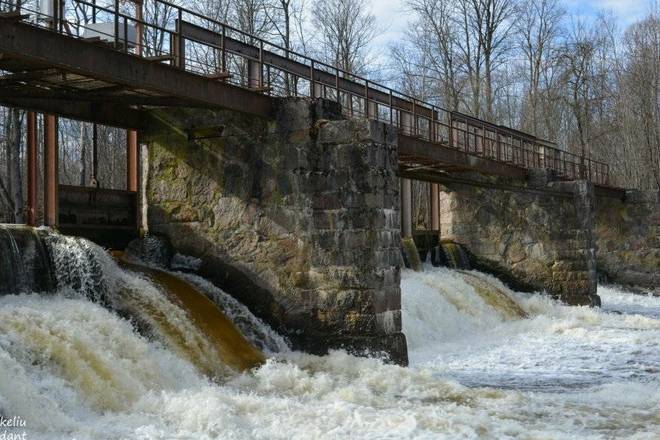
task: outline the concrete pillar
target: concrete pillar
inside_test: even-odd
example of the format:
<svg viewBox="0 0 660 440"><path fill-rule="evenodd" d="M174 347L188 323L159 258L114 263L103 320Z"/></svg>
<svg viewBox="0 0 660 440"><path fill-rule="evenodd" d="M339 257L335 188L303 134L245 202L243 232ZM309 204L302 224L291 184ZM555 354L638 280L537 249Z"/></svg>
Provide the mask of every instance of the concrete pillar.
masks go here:
<svg viewBox="0 0 660 440"><path fill-rule="evenodd" d="M37 143L38 145L37 134L37 114L34 112L28 112L27 117L27 224L31 226L36 226L37 218L37 208L38 172L37 170L38 162Z"/></svg>
<svg viewBox="0 0 660 440"><path fill-rule="evenodd" d="M403 238L408 238L412 237L412 181L409 179L401 178L401 234Z"/></svg>
<svg viewBox="0 0 660 440"><path fill-rule="evenodd" d="M440 222L439 199L439 185L436 183L430 183L430 203L431 225L431 229L434 231L440 231Z"/></svg>
<svg viewBox="0 0 660 440"><path fill-rule="evenodd" d="M134 130L127 130L127 190L135 193L138 189L138 155L137 132Z"/></svg>
<svg viewBox="0 0 660 440"><path fill-rule="evenodd" d="M54 227L58 226L58 187L59 183L58 172L58 140L57 117L53 115L44 115L44 225Z"/></svg>

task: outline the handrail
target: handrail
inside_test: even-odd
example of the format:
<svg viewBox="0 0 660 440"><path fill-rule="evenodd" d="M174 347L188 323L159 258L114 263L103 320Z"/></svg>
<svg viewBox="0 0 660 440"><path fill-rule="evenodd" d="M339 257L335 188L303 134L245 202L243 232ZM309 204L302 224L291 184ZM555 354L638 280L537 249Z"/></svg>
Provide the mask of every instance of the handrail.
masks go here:
<svg viewBox="0 0 660 440"><path fill-rule="evenodd" d="M92 9L92 23L98 23L100 19L111 19L114 26L112 34L100 34L112 41L115 49L143 57L150 56L195 74L209 76L263 93L279 96L301 96L307 88L310 97L324 97L337 100L348 117L363 116L387 122L397 127L403 135L420 138L493 160L524 168L546 167L564 178L586 178L603 185L609 184L609 164L559 149L550 142L511 128L491 123L426 102L363 77L343 70L281 46L166 0L145 0L141 1L172 11L164 23L151 23L145 18L139 19L122 12L118 0L110 0L111 6L101 6L94 0L68 0L75 7ZM70 31L71 26L83 26L90 23L74 23L63 8L64 0L53 0L54 22L50 27L42 24L50 18L23 5L19 12L30 12L39 18L30 23L75 37ZM141 29L136 42L137 49L131 52L128 36L128 24ZM145 32L157 35L162 47L149 47ZM197 56L191 58L187 49L192 49ZM9 5L8 0L0 0L0 4ZM200 54L214 60L200 59Z"/></svg>

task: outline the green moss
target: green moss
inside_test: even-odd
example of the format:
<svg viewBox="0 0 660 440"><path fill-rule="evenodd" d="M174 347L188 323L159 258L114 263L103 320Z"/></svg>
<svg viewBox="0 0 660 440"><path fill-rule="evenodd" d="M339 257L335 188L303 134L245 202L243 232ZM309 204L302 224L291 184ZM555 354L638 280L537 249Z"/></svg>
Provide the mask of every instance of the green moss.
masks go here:
<svg viewBox="0 0 660 440"><path fill-rule="evenodd" d="M419 272L422 271L422 265L416 245L412 238L402 238L401 241L402 248L410 265L412 269Z"/></svg>

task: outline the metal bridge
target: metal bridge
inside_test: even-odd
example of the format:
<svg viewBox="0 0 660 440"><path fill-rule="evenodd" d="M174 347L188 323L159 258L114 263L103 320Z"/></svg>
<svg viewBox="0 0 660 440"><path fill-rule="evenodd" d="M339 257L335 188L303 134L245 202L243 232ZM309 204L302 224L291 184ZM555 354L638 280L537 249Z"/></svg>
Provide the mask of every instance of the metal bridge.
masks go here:
<svg viewBox="0 0 660 440"><path fill-rule="evenodd" d="M378 119L399 129L398 156L401 177L440 182L447 172L471 171L526 180L530 169L550 169L561 179L590 179L603 194L620 194L611 184L610 168L607 164L562 150L552 143L513 129L447 110L274 44L192 11L161 0L139 0L131 2L84 0L43 0L40 8L23 6L18 10L9 8L11 2L0 0L0 7L7 12L0 14L0 69L8 73L0 77L0 104L49 114L136 130L144 126L144 110L156 107L176 106L229 109L267 117L271 115L276 97L304 96L334 100L340 103L345 116ZM136 135L129 135L128 192L137 192L137 158ZM48 116L45 123L46 157L55 160L56 146L54 116ZM46 183L56 184L56 171L46 166ZM45 197L51 213L58 201ZM152 11L158 10L160 14L143 14L146 3ZM28 147L28 155L37 154Z"/></svg>

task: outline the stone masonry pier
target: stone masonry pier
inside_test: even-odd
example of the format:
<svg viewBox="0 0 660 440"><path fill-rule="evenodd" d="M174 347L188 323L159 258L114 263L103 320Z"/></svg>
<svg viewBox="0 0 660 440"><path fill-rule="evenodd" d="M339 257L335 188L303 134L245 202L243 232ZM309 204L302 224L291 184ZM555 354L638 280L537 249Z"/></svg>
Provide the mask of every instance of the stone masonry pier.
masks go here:
<svg viewBox="0 0 660 440"><path fill-rule="evenodd" d="M496 274L514 287L523 290L542 290L570 304L590 304L597 288L596 255L596 246L593 228L595 198L592 185L585 181L558 182L551 180L548 173L539 170L527 184L514 191L515 185L505 179L469 176L477 182L482 181L482 186L448 183L441 187L440 198L441 238L463 244L471 253L477 268Z"/></svg>
<svg viewBox="0 0 660 440"><path fill-rule="evenodd" d="M142 140L148 144L148 220L150 232L166 235L179 252L201 258L204 262L200 272L248 306L256 314L292 341L295 348L321 354L332 348L344 348L354 352L383 352L393 361L404 365L407 361L406 341L401 329L399 182L397 176L396 131L385 124L366 120L341 120L339 105L327 101L303 99L280 100L272 120L228 111L179 110L153 111L151 125Z"/></svg>
<svg viewBox="0 0 660 440"><path fill-rule="evenodd" d="M649 289L660 289L660 193L656 191L627 191L624 200L616 199L597 200L596 215L597 259L598 269L605 281L627 286Z"/></svg>

